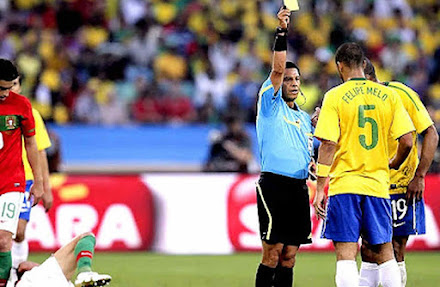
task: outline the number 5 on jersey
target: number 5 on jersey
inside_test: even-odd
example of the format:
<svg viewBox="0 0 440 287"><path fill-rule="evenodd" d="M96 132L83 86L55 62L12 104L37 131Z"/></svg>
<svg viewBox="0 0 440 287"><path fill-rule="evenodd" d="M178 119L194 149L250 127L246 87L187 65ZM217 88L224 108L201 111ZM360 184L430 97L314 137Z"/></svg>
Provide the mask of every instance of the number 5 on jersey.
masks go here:
<svg viewBox="0 0 440 287"><path fill-rule="evenodd" d="M362 134L363 135L359 135L359 141L362 147L368 150L370 150L377 146L378 140L378 127L377 123L373 118L365 116L365 111L371 110L375 110L375 105L360 105L358 111L359 120L358 121L358 126L361 128L365 128L367 123L370 123L371 127L371 144L367 145L366 135Z"/></svg>

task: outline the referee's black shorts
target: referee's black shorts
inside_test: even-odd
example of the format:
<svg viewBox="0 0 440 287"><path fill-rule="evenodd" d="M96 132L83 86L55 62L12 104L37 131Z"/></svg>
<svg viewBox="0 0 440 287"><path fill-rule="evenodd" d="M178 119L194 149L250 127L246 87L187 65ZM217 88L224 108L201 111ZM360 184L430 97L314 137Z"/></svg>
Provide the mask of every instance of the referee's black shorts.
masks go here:
<svg viewBox="0 0 440 287"><path fill-rule="evenodd" d="M257 184L257 198L260 233L261 239L269 244L282 243L286 245L292 245L299 246L302 244L307 244L312 242L311 237L311 230L310 207L308 189L305 179L297 179L266 172L262 172L259 180Z"/></svg>

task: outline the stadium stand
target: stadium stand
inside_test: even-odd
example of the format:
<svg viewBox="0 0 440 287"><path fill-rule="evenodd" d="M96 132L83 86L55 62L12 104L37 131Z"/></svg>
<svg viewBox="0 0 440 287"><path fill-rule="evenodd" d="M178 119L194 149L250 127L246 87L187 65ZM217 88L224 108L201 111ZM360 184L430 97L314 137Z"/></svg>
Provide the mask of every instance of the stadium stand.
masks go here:
<svg viewBox="0 0 440 287"><path fill-rule="evenodd" d="M0 56L15 60L23 76L23 94L31 95L34 105L47 121L62 125L73 123L88 125L115 125L137 123L219 123L226 113L240 114L247 122L255 122L255 101L259 85L268 74L271 54L270 47L273 38L274 16L279 8L279 1L175 0L99 0L95 1L85 0L56 1L52 0L4 0L0 6ZM313 0L300 2L301 11L295 14L289 40L289 56L301 66L303 84L302 89L307 98L303 106L308 111L319 105L324 91L340 82L333 64L333 52L340 43L349 40L360 42L377 68L379 77L384 81L395 79L404 82L417 91L428 108L438 129L440 125L440 33L439 26L440 4L434 0L388 0L360 1ZM433 169L438 171L438 163L433 163Z"/></svg>

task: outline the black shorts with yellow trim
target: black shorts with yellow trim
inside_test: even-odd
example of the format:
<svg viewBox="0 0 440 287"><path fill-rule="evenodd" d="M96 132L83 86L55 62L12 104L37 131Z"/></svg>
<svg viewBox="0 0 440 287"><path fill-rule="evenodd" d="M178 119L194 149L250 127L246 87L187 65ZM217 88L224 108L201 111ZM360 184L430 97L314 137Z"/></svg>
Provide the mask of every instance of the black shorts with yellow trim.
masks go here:
<svg viewBox="0 0 440 287"><path fill-rule="evenodd" d="M267 172L262 172L256 188L260 233L261 239L269 244L282 243L286 245L293 245L298 246L311 243L311 230L310 207L308 189L305 179L297 179L271 173Z"/></svg>

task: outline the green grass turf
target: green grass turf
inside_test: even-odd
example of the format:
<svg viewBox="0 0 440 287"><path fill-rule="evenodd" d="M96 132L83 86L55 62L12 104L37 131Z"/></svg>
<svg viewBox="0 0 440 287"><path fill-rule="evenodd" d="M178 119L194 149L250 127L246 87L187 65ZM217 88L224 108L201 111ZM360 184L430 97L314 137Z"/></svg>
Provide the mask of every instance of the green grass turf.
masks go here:
<svg viewBox="0 0 440 287"><path fill-rule="evenodd" d="M96 253L93 263L94 270L112 275L113 279L111 286L118 287L195 287L254 286L255 271L260 259L260 254L254 253L247 253L223 256L175 256L150 253ZM295 287L307 287L334 286L335 262L335 257L333 253L299 253L297 260L297 265L295 269ZM420 253L412 253L407 254L406 262L408 270L408 281L407 286L429 287L440 286L440 275L438 271L440 263L440 252ZM32 254L29 259L41 263L48 255L46 254Z"/></svg>

